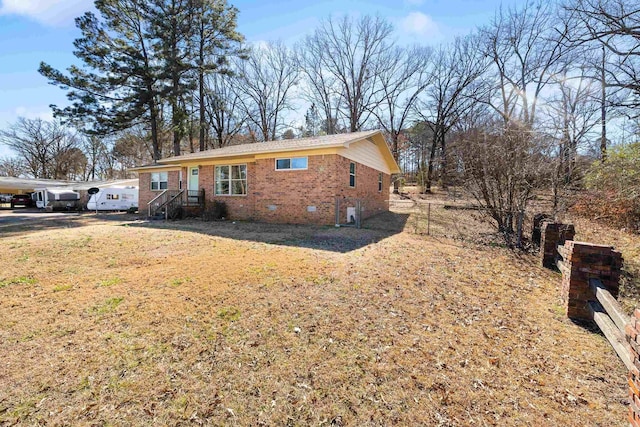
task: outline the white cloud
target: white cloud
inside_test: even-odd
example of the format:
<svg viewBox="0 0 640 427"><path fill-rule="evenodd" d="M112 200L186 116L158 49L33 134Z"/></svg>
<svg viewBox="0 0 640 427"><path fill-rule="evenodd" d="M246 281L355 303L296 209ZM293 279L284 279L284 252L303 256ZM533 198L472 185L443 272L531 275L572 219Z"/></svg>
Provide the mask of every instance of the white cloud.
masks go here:
<svg viewBox="0 0 640 427"><path fill-rule="evenodd" d="M42 109L32 108L21 106L15 108L14 112L15 116L19 117L23 117L29 119L34 119L38 118L49 121L53 121L53 114L51 109Z"/></svg>
<svg viewBox="0 0 640 427"><path fill-rule="evenodd" d="M49 26L60 27L72 25L75 17L79 16L89 10L93 10L93 0L0 0L0 15L17 15L26 17Z"/></svg>
<svg viewBox="0 0 640 427"><path fill-rule="evenodd" d="M410 35L425 37L439 37L441 34L439 26L430 16L420 12L411 12L400 21L400 30Z"/></svg>

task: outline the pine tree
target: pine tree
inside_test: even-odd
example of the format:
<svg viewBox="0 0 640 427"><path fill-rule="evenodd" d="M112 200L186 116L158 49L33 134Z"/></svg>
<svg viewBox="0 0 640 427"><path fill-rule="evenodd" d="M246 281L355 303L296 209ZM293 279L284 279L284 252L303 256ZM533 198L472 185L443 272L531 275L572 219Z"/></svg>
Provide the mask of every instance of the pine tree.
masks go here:
<svg viewBox="0 0 640 427"><path fill-rule="evenodd" d="M206 148L206 109L207 105L206 84L206 77L214 73L229 74L228 56L242 56L244 52L239 45L244 39L242 35L236 31L238 12L236 8L227 4L226 0L192 0L194 4L194 24L196 28L193 35L196 52L196 62L198 93L199 131L199 138L200 152Z"/></svg>
<svg viewBox="0 0 640 427"><path fill-rule="evenodd" d="M157 54L149 35L150 25L146 3L142 0L96 0L95 5L101 17L89 12L76 19L76 25L83 35L74 41L75 48L74 55L83 62L84 67L70 66L66 74L42 62L38 71L52 83L68 91L67 97L73 103L62 110L53 104L54 115L74 124L89 134L104 135L120 131L140 123L147 123L151 136L153 157L156 161L162 155L158 137L158 119L159 71L156 60Z"/></svg>

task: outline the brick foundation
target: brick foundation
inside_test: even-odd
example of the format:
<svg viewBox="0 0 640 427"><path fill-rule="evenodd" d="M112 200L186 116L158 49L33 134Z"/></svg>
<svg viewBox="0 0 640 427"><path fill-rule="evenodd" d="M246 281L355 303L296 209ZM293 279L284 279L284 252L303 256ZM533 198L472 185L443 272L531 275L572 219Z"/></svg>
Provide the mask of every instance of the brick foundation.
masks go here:
<svg viewBox="0 0 640 427"><path fill-rule="evenodd" d="M636 309L630 323L626 328L626 338L631 354L634 367L630 370L628 375L629 393L629 400L630 404L629 411L629 422L632 427L640 427L640 359L639 355L640 343L640 309Z"/></svg>
<svg viewBox="0 0 640 427"><path fill-rule="evenodd" d="M575 233L575 229L572 224L568 224L549 222L542 222L541 233L540 252L542 260L542 266L548 268L555 268L556 260L558 256L557 246L564 244L565 241L574 239Z"/></svg>
<svg viewBox="0 0 640 427"><path fill-rule="evenodd" d="M617 298L619 290L619 279L623 261L621 253L616 251L611 246L590 244L584 242L566 241L560 250L564 258L562 272L562 279L561 296L565 304L567 316L574 319L591 320L587 302L595 298L589 287L589 278L599 278L607 290L611 293L613 297Z"/></svg>

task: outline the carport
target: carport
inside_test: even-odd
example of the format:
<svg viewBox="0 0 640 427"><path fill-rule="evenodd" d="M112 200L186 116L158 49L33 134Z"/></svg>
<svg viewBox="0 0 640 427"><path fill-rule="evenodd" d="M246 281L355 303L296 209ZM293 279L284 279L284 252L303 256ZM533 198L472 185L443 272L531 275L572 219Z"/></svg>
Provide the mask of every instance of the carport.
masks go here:
<svg viewBox="0 0 640 427"><path fill-rule="evenodd" d="M0 195L28 194L34 192L35 188L66 188L70 190L76 191L81 194L81 204L85 205L88 199L87 190L93 187L103 188L125 186L138 186L138 179L126 179L102 181L74 181L41 179L20 178L12 177L0 177ZM8 203L3 204L0 198L0 206L8 207Z"/></svg>
<svg viewBox="0 0 640 427"><path fill-rule="evenodd" d="M24 194L33 192L36 187L64 187L71 186L75 183L69 181L42 179L34 179L10 177L0 177L0 194Z"/></svg>

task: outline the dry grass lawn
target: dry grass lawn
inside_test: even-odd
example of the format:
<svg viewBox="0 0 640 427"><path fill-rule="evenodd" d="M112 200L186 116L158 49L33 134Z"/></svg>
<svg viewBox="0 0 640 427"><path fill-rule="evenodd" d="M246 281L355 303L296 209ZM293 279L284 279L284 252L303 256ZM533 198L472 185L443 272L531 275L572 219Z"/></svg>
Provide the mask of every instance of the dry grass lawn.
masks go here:
<svg viewBox="0 0 640 427"><path fill-rule="evenodd" d="M379 219L379 224L405 226L404 232L267 225L246 223L205 223L195 220L172 223L128 223L123 216L80 218L0 227L0 424L101 425L468 425L605 426L626 425L626 370L604 338L564 318L558 295L560 274L539 268L536 257L457 239L418 235L410 232L411 220L397 214Z"/></svg>

